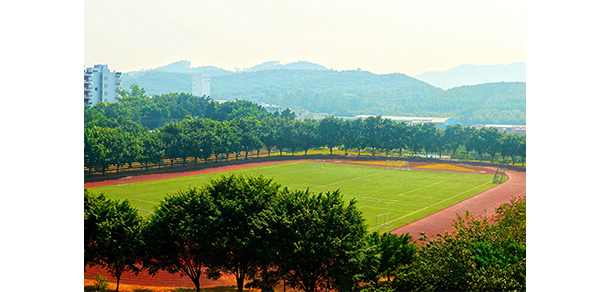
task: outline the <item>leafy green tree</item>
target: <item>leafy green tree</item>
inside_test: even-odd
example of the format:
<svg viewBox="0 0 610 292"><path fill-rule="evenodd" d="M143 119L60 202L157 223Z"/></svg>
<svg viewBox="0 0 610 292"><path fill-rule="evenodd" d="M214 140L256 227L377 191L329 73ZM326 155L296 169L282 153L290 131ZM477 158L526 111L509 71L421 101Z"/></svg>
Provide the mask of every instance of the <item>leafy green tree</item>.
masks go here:
<svg viewBox="0 0 610 292"><path fill-rule="evenodd" d="M321 289L334 289L342 291L352 291L361 277L361 270L364 259L363 249L366 232L361 212L356 208L356 201L352 200L345 206L342 196L338 191L322 193L315 195L307 191L292 191L282 195L270 215L270 229L272 233L273 244L269 246L269 256L273 262L276 270L290 287L306 291L317 291Z"/></svg>
<svg viewBox="0 0 610 292"><path fill-rule="evenodd" d="M295 121L290 119L280 118L278 121L276 144L277 149L280 151L280 155L282 155L284 149L291 148L294 155L294 151L298 144Z"/></svg>
<svg viewBox="0 0 610 292"><path fill-rule="evenodd" d="M382 134L382 119L380 115L375 117L367 117L364 121L364 144L363 142L364 147L368 147L372 148L372 155L375 155L376 151L375 150L381 147L381 141L380 137Z"/></svg>
<svg viewBox="0 0 610 292"><path fill-rule="evenodd" d="M459 147L463 144L464 138L464 129L459 123L454 125L449 125L445 127L443 138L442 145L443 143L445 149L451 150L452 152L451 158L455 158L456 152Z"/></svg>
<svg viewBox="0 0 610 292"><path fill-rule="evenodd" d="M216 129L216 134L219 138L214 145L214 154L217 161L220 154L221 155L224 154L227 160L230 153L238 152L241 147L241 141L239 129L235 125L229 121L224 121L219 123Z"/></svg>
<svg viewBox="0 0 610 292"><path fill-rule="evenodd" d="M141 259L143 245L142 236L142 230L144 225L144 221L135 208L126 200L122 201L108 200L101 196L96 198L85 191L85 217L86 231L89 226L94 233L88 232L89 234L85 236L86 244L89 248L85 253L90 252L94 254L86 257L88 260L95 259L93 262L107 269L117 280L117 286L116 291L119 291L120 280L123 273L127 271L132 271L137 274L141 269L137 264Z"/></svg>
<svg viewBox="0 0 610 292"><path fill-rule="evenodd" d="M220 215L214 229L217 238L220 242L218 255L220 260L213 265L223 272L233 274L236 278L238 292L243 290L245 279L254 279L259 272L268 265L268 257L264 250L268 243L270 230L265 216L271 209L281 189L280 185L265 177L240 176L230 175L211 181L205 188L215 203Z"/></svg>
<svg viewBox="0 0 610 292"><path fill-rule="evenodd" d="M248 117L235 119L234 122L236 126L240 129L241 133L241 147L245 154L245 159L248 159L248 154L252 151L257 150L263 147L263 143L261 141L261 125L259 121L253 116Z"/></svg>
<svg viewBox="0 0 610 292"><path fill-rule="evenodd" d="M214 231L221 217L221 213L216 207L212 198L204 188L190 188L165 197L156 208L144 233L146 248L144 265L153 276L161 269L173 274L177 273L189 277L193 282L197 291L201 291L200 286L200 279L202 275L215 280L221 275L211 267L218 250L218 240Z"/></svg>
<svg viewBox="0 0 610 292"><path fill-rule="evenodd" d="M475 146L477 145L478 134L478 130L476 128L472 127L466 127L464 128L463 137L463 145L466 150L467 158L468 161L469 157L469 153L474 150L475 150Z"/></svg>
<svg viewBox="0 0 610 292"><path fill-rule="evenodd" d="M427 238L414 263L403 268L393 281L394 288L401 291L525 291L526 244L525 198L511 199L511 203L503 205L497 209L497 214L490 218L486 217L478 218L472 216L467 213L464 217L459 217L454 223L454 232L448 232L433 240Z"/></svg>
<svg viewBox="0 0 610 292"><path fill-rule="evenodd" d="M139 162L145 165L145 170L148 170L148 165L152 163L152 164L156 164L162 161L165 152L165 147L161 138L160 132L156 131L146 132L140 135L138 139L141 139L142 147L142 153L137 160Z"/></svg>
<svg viewBox="0 0 610 292"><path fill-rule="evenodd" d="M203 159L206 163L208 158L212 155L216 146L222 137L217 136L217 129L219 125L219 122L208 119L195 119L188 122L190 131L188 135L192 138L190 156L195 157L195 164L198 159Z"/></svg>
<svg viewBox="0 0 610 292"><path fill-rule="evenodd" d="M278 133L277 135L278 129L278 118L267 117L261 121L261 131L262 133L260 138L262 143L266 147L268 156L270 156L270 152L277 142Z"/></svg>
<svg viewBox="0 0 610 292"><path fill-rule="evenodd" d="M189 139L187 130L186 123L174 122L170 122L163 126L160 130L160 136L165 146L165 156L170 159L170 167L173 167L174 160L181 158L186 158L190 150L186 147L190 141L186 140Z"/></svg>
<svg viewBox="0 0 610 292"><path fill-rule="evenodd" d="M348 149L352 149L357 148L360 155L362 133L363 129L362 128L362 119L359 118L354 120L348 120L344 121L342 130L343 134L342 136L343 140L340 142L344 145L345 151L345 155L347 155Z"/></svg>
<svg viewBox="0 0 610 292"><path fill-rule="evenodd" d="M341 125L342 121L332 116L328 116L321 120L318 127L318 135L322 144L326 146L330 149L330 153L332 156L332 151L334 147L339 145L340 141L342 140L341 129Z"/></svg>
<svg viewBox="0 0 610 292"><path fill-rule="evenodd" d="M434 151L438 149L438 142L440 139L440 137L436 127L433 123L423 123L417 125L418 129L416 138L420 141L422 147L425 151L426 158L429 153Z"/></svg>
<svg viewBox="0 0 610 292"><path fill-rule="evenodd" d="M492 163L497 153L501 151L501 141L502 133L499 132L497 128L489 127L484 127L480 129L480 135L483 140L485 146L484 151L491 155L491 161Z"/></svg>
<svg viewBox="0 0 610 292"><path fill-rule="evenodd" d="M113 148L116 152L116 129L94 126L93 127L85 129L84 138L84 152L85 164L89 169L90 173L92 169L102 172L103 176L108 168L109 168L113 160Z"/></svg>
<svg viewBox="0 0 610 292"><path fill-rule="evenodd" d="M522 144L521 142L518 148L518 156L520 156L523 160L525 163L526 155L526 136L524 135L522 139Z"/></svg>
<svg viewBox="0 0 610 292"><path fill-rule="evenodd" d="M379 244L381 253L380 264L379 269L380 275L385 275L389 281L392 276L395 276L399 267L409 265L415 260L418 249L411 235L409 233L398 235L390 233L385 233L380 236L380 240Z"/></svg>
<svg viewBox="0 0 610 292"><path fill-rule="evenodd" d="M371 247L374 251L366 256L369 257L364 273L366 281L374 283L375 288L379 288L379 278L385 276L389 282L391 277L397 275L399 268L410 264L415 260L418 248L413 239L409 234L398 235L389 233L385 233L381 235L377 232L372 232L367 237L367 245Z"/></svg>
<svg viewBox="0 0 610 292"><path fill-rule="evenodd" d="M109 204L107 198L102 194L95 194L90 190L86 188L84 190L84 262L85 268L88 264L91 265L98 263L97 245L100 235L98 224L108 217L109 209L105 206Z"/></svg>
<svg viewBox="0 0 610 292"><path fill-rule="evenodd" d="M318 124L315 120L311 119L306 119L302 121L297 123L296 124L296 134L297 144L300 148L304 150L305 155L307 155L307 151L310 149L318 146L318 142L319 140L317 134L317 128Z"/></svg>

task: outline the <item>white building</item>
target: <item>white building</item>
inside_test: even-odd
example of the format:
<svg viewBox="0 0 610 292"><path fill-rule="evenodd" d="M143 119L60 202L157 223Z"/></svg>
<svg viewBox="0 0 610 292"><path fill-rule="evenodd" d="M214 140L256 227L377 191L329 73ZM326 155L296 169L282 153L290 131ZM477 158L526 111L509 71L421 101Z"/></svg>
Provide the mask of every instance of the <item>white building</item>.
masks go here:
<svg viewBox="0 0 610 292"><path fill-rule="evenodd" d="M490 124L486 124L484 125L475 125L474 127L478 129L480 129L484 127L492 128L496 128L500 132L508 134L514 134L525 135L526 133L526 126L524 125L504 125Z"/></svg>
<svg viewBox="0 0 610 292"><path fill-rule="evenodd" d="M427 123L431 123L435 124L438 128L443 129L448 125L452 125L455 124L454 120L451 118L427 117L409 117L387 116L381 116L381 118L389 119L395 121L400 122L404 122L412 124ZM366 119L368 117L376 117L372 115L357 115L356 118Z"/></svg>
<svg viewBox="0 0 610 292"><path fill-rule="evenodd" d="M210 92L210 83L211 81L209 76L205 74L201 73L195 73L194 75L193 73L192 84L192 93L193 95L202 97L205 96L209 97L211 96Z"/></svg>
<svg viewBox="0 0 610 292"><path fill-rule="evenodd" d="M121 73L109 70L107 65L94 65L93 69L90 67L85 69L84 74L84 106L92 106L101 101L106 102L115 102L120 98L119 91L120 79Z"/></svg>

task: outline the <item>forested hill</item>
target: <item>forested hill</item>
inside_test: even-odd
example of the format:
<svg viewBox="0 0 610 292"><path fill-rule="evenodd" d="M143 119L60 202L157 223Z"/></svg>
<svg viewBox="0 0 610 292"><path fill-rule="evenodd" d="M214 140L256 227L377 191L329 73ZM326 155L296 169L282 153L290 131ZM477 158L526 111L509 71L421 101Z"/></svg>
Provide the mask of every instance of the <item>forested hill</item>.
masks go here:
<svg viewBox="0 0 610 292"><path fill-rule="evenodd" d="M451 117L463 125L500 123L505 124L525 124L525 83L520 82L502 83L494 83L454 88L446 91L403 74L375 74L365 71L303 70L294 70L280 69L235 73L222 76L212 76L211 87L212 99L240 99L273 104L297 110L303 109L316 113L325 113L338 116L353 116L363 114L378 115ZM122 87L127 89L132 84L136 84L145 89L150 95L174 92L191 92L192 75L184 73L149 71L134 76L128 75L123 78Z"/></svg>

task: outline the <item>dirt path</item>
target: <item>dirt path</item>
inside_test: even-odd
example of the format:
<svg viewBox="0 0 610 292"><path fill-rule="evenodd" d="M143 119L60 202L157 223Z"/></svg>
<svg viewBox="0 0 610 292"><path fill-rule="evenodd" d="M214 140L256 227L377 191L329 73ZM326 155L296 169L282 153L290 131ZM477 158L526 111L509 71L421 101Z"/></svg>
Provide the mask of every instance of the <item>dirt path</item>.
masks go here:
<svg viewBox="0 0 610 292"><path fill-rule="evenodd" d="M452 229L451 225L457 214L463 215L466 210L475 215L484 214L492 214L498 206L509 201L512 196L525 196L526 178L525 172L507 170L508 180L502 184L438 212L396 229L390 232L400 234L408 232L418 240L420 232L424 232L430 236ZM164 271L161 271L153 277L145 272L138 274L126 273L121 277L121 291L131 291L130 287L148 287L155 291L170 291L178 287L187 288L195 287L189 277L182 277L177 274L172 275ZM135 176L127 179L119 179L96 182L85 183L85 187L94 187L123 184L208 173L233 170L288 162L303 161L309 159L299 159L297 160L290 160L258 162L236 165L230 165L193 171ZM204 278L200 279L201 288L223 286L235 286L235 280L234 276L224 276L218 280L213 281ZM85 281L89 283L99 273L106 277L110 282L115 283L114 278L101 267L88 267L84 275ZM467 165L460 165L466 167L493 175L495 168L489 168ZM355 161L348 161L344 159L330 159L322 160L316 159L322 162L359 164ZM410 167L430 164L422 162L411 162Z"/></svg>

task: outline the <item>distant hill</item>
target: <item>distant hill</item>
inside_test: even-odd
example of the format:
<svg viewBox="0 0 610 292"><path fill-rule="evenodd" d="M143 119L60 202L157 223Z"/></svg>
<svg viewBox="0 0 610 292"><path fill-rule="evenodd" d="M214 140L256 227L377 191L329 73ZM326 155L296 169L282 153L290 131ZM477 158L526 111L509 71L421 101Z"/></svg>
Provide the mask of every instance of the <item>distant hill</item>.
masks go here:
<svg viewBox="0 0 610 292"><path fill-rule="evenodd" d="M343 71L307 69L279 69L290 64L280 66L274 62L269 62L253 67L251 71L231 72L223 75L211 76L211 93L213 99L230 100L239 99L272 104L297 110L303 109L316 113L326 113L338 116L353 116L361 114L407 116L426 116L449 117L464 125L481 124L525 124L525 104L526 86L524 82L501 82L455 87L447 91L403 74L377 74L359 70ZM149 95L177 92L191 93L192 74L189 62L177 62L160 68L124 75L121 87L128 88L132 84L137 84L145 89ZM304 63L290 66L304 65L306 68L310 63ZM266 67L276 67L275 69L259 70Z"/></svg>
<svg viewBox="0 0 610 292"><path fill-rule="evenodd" d="M302 61L295 62L286 64L282 64L278 61L271 61L267 62L242 70L248 72L260 71L267 70L279 70L283 69L296 70L330 70L323 66L318 64Z"/></svg>
<svg viewBox="0 0 610 292"><path fill-rule="evenodd" d="M177 73L186 74L205 73L211 76L221 76L231 74L235 72L212 66L191 67L191 61L182 60L167 65L152 69L135 71L125 73L122 77L123 81L125 78L123 77L132 78L136 78L149 73L154 72L158 72Z"/></svg>
<svg viewBox="0 0 610 292"><path fill-rule="evenodd" d="M440 88L447 89L467 85L474 85L487 83L504 82L526 82L526 64L522 62L518 62L507 65L486 65L482 66L470 65L461 65L442 72L431 71L415 76L418 79Z"/></svg>

